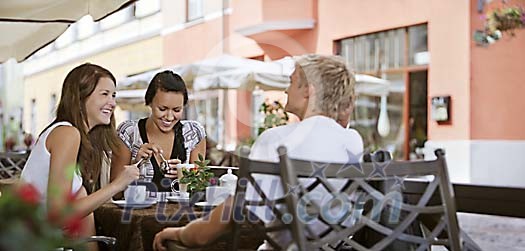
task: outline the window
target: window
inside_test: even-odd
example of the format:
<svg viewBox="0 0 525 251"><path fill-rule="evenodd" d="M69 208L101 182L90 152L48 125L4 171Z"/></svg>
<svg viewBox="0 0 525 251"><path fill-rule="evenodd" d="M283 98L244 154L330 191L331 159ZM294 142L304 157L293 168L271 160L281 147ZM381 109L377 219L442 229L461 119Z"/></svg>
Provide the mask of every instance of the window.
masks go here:
<svg viewBox="0 0 525 251"><path fill-rule="evenodd" d="M358 72L366 72L398 68L404 65L404 59L405 29L398 29L377 33L341 40L341 55L346 59L349 66L354 70Z"/></svg>
<svg viewBox="0 0 525 251"><path fill-rule="evenodd" d="M390 151L396 159L406 159L415 154L415 147L410 146L416 136L420 139L416 144L420 148L426 138L427 81L425 77L430 57L427 44L427 24L395 29L343 39L339 43L339 54L346 60L348 64L355 72L379 76L390 81L388 96L382 97L372 93L361 93L357 98L350 125L361 133L367 151L374 151L381 148ZM417 134L411 132L415 125L426 131L419 130ZM418 97L407 96L417 91ZM358 83L357 85L366 85L366 83ZM407 85L411 91L406 92ZM381 113L383 119L379 124ZM408 116L404 116L404 112L408 112ZM381 102L386 99L386 105ZM407 105L404 100L410 101ZM385 113L388 119L384 120ZM383 132L381 136L379 131Z"/></svg>
<svg viewBox="0 0 525 251"><path fill-rule="evenodd" d="M130 5L130 6L123 9L107 17L100 21L100 26L103 30L112 28L124 23L128 21L133 19L134 15L134 5Z"/></svg>
<svg viewBox="0 0 525 251"><path fill-rule="evenodd" d="M429 57L427 37L427 25L421 25L409 27L408 31L409 35L409 63L412 65L425 65L429 63Z"/></svg>
<svg viewBox="0 0 525 251"><path fill-rule="evenodd" d="M160 9L160 0L140 0L135 3L135 16L141 18L139 17L144 17L151 14L158 12Z"/></svg>
<svg viewBox="0 0 525 251"><path fill-rule="evenodd" d="M203 0L187 0L187 21L190 21L198 19L202 17L203 17Z"/></svg>
<svg viewBox="0 0 525 251"><path fill-rule="evenodd" d="M359 94L357 97L354 110L351 119L350 126L358 131L362 135L366 149L370 151L374 151L378 149L385 149L391 152L397 160L404 158L404 151L405 133L403 119L403 101L405 93L405 81L404 74L398 73L396 74L387 74L383 77L391 82L391 86L389 94L385 97L387 102L386 111L388 118L389 133L385 136L381 136L378 131L381 110L386 108L381 106L381 101L382 97L370 94Z"/></svg>
<svg viewBox="0 0 525 251"><path fill-rule="evenodd" d="M224 145L223 134L224 133L223 126L224 122L223 107L223 100L224 90L210 90L208 91L200 91L194 94L190 100L188 106L186 106L187 118L191 120L195 120L199 122L204 126L208 140L209 140L217 144L217 148L221 149Z"/></svg>

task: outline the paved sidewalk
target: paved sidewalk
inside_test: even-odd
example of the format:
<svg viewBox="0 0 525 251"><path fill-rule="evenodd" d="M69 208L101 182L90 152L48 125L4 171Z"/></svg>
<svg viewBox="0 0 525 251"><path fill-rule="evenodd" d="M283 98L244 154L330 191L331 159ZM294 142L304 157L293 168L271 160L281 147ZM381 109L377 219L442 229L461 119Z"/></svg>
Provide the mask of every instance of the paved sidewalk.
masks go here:
<svg viewBox="0 0 525 251"><path fill-rule="evenodd" d="M461 227L483 250L490 251L525 251L525 219L498 216L480 215L474 214L458 213L459 223Z"/></svg>

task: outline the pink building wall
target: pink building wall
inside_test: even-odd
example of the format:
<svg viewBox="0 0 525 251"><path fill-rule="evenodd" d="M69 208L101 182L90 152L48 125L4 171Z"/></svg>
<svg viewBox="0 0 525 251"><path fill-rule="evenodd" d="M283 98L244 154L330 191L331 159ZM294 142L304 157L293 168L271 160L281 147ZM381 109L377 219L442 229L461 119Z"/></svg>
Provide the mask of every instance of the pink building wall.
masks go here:
<svg viewBox="0 0 525 251"><path fill-rule="evenodd" d="M428 96L447 95L452 96L452 122L445 125L439 125L433 122L429 123L428 130L429 139L437 140L456 139L470 139L470 90L469 86L470 78L469 39L470 35L469 18L469 3L464 1L448 0L437 0L423 1L417 0L395 1L370 0L366 1L352 0L334 0L332 1L319 1L319 13L317 45L316 53L332 54L334 41L343 38L424 23L428 23L428 35L430 58L428 77Z"/></svg>
<svg viewBox="0 0 525 251"><path fill-rule="evenodd" d="M525 63L525 29L517 30L514 38L509 34L503 34L502 39L485 47L476 46L474 42L470 42L471 56L471 131L471 139L525 140L525 135L523 110L525 106ZM474 4L478 1L471 0L472 7L470 12L471 18L471 35L475 30L483 28L483 14L478 13ZM525 8L525 0L507 1L507 6L521 6ZM502 6L500 1L493 1L484 9L491 9Z"/></svg>
<svg viewBox="0 0 525 251"><path fill-rule="evenodd" d="M521 127L525 119L519 116L521 110L525 105L525 99L520 97L524 91L525 67L522 61L525 57L525 31L519 31L512 39L507 35L500 41L486 48L476 46L472 40L473 30L483 27L477 11L477 0L464 1L452 0L402 0L397 1L371 0L310 0L306 1L298 0L281 1L275 0L231 0L232 14L226 17L225 28L220 18L205 22L165 36L164 50L166 54L164 65L182 64L218 55L224 52L245 57L264 55L273 60L288 55L311 53L334 54L334 42L343 38L425 23L428 23L428 47L430 55L430 62L428 66L428 97L450 95L452 99L451 123L439 124L429 120L428 129L429 140L516 139L525 139L525 130ZM256 33L243 36L238 31L248 28L264 26L269 23L282 23L313 18L315 27L308 29L276 30ZM231 133L245 134L247 130L243 125L237 124ZM240 121L248 121L249 113L240 112L236 118ZM525 7L525 0L514 0L509 3L518 3ZM218 46L223 40L227 44L223 47ZM239 94L239 100L246 94Z"/></svg>

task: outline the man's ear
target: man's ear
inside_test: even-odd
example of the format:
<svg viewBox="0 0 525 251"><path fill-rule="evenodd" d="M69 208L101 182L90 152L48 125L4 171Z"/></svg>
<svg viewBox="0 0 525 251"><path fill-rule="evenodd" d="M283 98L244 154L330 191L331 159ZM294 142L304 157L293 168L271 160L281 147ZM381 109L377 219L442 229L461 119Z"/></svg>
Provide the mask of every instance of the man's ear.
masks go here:
<svg viewBox="0 0 525 251"><path fill-rule="evenodd" d="M339 112L338 112L336 121L343 127L346 128L349 122L350 122L350 118L353 110L353 104L351 104L347 106L340 107Z"/></svg>
<svg viewBox="0 0 525 251"><path fill-rule="evenodd" d="M309 84L310 85L306 85L303 89L303 95L305 98L309 98L309 97L314 95L315 91L315 87L314 86Z"/></svg>

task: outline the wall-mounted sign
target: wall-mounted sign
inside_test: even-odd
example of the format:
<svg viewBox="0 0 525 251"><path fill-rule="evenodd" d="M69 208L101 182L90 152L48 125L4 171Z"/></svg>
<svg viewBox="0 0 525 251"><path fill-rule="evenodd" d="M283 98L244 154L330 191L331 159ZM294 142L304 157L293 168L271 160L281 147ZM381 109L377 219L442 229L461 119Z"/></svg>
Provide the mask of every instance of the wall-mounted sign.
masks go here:
<svg viewBox="0 0 525 251"><path fill-rule="evenodd" d="M437 122L446 122L450 120L450 96L439 96L435 97L432 97L431 102L431 119Z"/></svg>

